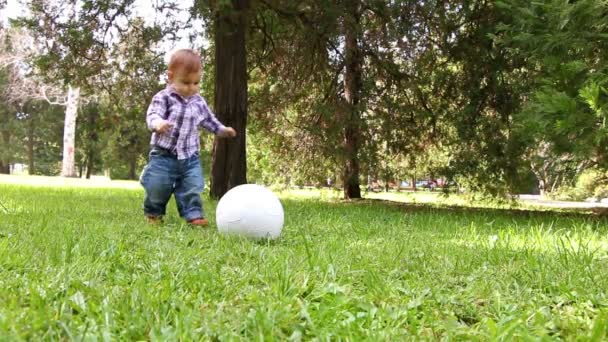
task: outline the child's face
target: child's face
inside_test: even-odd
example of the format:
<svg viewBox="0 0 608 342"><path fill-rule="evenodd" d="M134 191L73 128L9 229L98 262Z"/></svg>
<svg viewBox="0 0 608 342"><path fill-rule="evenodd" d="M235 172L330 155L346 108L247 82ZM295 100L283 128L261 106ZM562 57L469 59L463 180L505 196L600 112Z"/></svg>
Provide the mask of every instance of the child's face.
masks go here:
<svg viewBox="0 0 608 342"><path fill-rule="evenodd" d="M174 72L169 70L168 74L169 81L180 96L188 97L192 96L198 93L199 89L199 84L201 76L201 71L193 72L186 72L182 70L178 70Z"/></svg>

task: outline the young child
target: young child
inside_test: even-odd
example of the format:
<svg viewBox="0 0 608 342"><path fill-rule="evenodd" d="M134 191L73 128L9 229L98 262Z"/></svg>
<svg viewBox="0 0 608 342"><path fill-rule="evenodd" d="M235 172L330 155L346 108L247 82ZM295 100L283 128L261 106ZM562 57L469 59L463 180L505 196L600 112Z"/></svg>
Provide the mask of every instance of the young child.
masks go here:
<svg viewBox="0 0 608 342"><path fill-rule="evenodd" d="M198 152L200 147L198 128L202 127L220 137L233 137L237 135L233 128L224 126L213 114L205 101L198 93L201 76L201 65L200 56L190 48L176 51L171 57L168 67L168 86L154 96L147 112L146 120L148 128L152 131L149 161L142 173L140 181L145 190L143 209L149 223L160 222L166 210L166 206L172 194L174 194L180 216L192 225L205 226L208 222L204 215L201 194L204 188L204 178L200 164Z"/></svg>

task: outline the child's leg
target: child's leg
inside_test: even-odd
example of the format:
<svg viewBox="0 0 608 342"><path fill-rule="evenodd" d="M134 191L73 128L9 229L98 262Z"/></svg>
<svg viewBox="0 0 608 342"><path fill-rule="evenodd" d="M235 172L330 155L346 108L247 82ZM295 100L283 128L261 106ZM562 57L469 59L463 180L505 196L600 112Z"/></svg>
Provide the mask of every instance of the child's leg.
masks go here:
<svg viewBox="0 0 608 342"><path fill-rule="evenodd" d="M166 212L166 206L172 194L176 176L176 169L177 159L156 153L153 150L150 154L149 162L144 169L140 178L140 182L143 186L145 190L144 205L143 205L145 216L163 216Z"/></svg>
<svg viewBox="0 0 608 342"><path fill-rule="evenodd" d="M183 170L182 177L178 178L175 183L175 188L174 192L179 213L186 221L191 221L195 219L204 217L203 206L201 195L204 189L204 179L198 156L195 156L180 162Z"/></svg>

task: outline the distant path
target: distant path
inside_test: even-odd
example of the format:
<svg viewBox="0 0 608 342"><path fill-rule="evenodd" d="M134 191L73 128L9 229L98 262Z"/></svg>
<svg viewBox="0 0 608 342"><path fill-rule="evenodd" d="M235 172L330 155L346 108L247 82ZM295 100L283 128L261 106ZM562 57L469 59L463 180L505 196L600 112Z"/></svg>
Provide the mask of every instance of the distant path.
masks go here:
<svg viewBox="0 0 608 342"><path fill-rule="evenodd" d="M559 208L578 208L582 209L603 208L608 208L608 203L590 202L557 201L542 199L540 195L518 195L519 200L525 203L542 206L548 207Z"/></svg>

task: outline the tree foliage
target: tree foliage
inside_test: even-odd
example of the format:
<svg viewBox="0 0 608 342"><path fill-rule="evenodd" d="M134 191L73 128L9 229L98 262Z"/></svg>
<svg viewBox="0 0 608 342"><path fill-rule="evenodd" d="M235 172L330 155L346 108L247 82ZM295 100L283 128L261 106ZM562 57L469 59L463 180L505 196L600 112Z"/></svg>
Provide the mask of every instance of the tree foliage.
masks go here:
<svg viewBox="0 0 608 342"><path fill-rule="evenodd" d="M506 1L496 3L504 12L512 15L512 22L499 24L500 34L496 40L502 46L516 53L522 59L529 91L525 93L526 101L514 119L517 123L517 132L526 143L526 158L530 163L541 184L541 190L550 191L562 185L573 185L577 175L587 168L598 167L605 170L608 165L608 139L606 123L608 112L608 69L604 62L608 56L608 50L605 18L608 13L608 5L605 1L587 0L573 2L552 0L543 2Z"/></svg>
<svg viewBox="0 0 608 342"><path fill-rule="evenodd" d="M543 192L574 184L575 176L590 168L602 174L608 167L606 50L606 1L598 0L528 2L521 0L481 1L344 1L225 0L219 1L195 1L189 14L205 21L205 32L190 32L206 38L204 92L225 124L239 126L240 140L215 142L212 175L217 181L216 196L245 181L276 182L292 185L325 184L328 177L340 184L346 197L358 197L359 183L381 178L386 184L407 178L442 178L459 183L461 188L498 195L530 190L533 176ZM134 178L145 154L147 139L142 116L151 95L160 88L164 67L159 42L177 36L181 26L171 14L178 2L163 2L155 9L169 18L161 23L147 24L132 12L133 0L76 1L58 2L35 0L28 2L36 16L23 22L44 44L44 53L35 60L45 76L80 85L85 93L97 96L84 110L79 132L82 168L100 171L102 166L88 165L89 161L120 171L121 177ZM28 130L24 127L10 132L24 136ZM210 148L210 138L203 138L206 148ZM17 107L5 120L13 120Z"/></svg>

